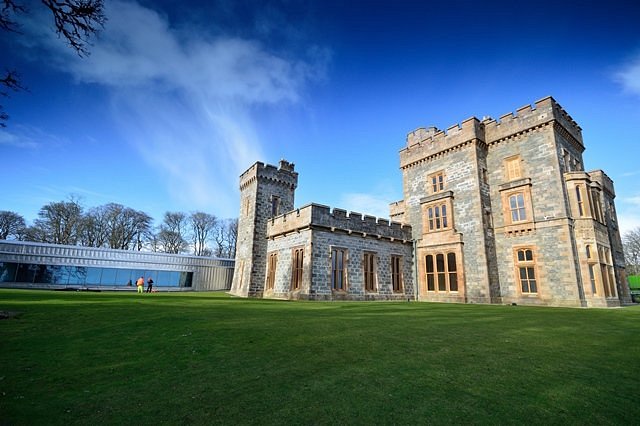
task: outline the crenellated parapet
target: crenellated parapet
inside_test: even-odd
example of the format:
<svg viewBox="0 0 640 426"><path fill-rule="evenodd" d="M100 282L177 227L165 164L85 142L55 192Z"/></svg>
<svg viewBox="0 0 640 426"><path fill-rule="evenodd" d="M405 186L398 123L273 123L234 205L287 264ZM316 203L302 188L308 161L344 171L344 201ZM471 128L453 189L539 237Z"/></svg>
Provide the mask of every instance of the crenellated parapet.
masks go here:
<svg viewBox="0 0 640 426"><path fill-rule="evenodd" d="M433 127L416 129L408 134L406 140L406 147L400 151L400 165L401 169L411 166L420 162L443 154L474 141L480 141L488 145L529 132L554 122L555 129L580 148L584 150L581 129L571 117L552 97L548 96L538 101L533 105L526 105L512 112L503 115L497 120L487 116L480 122L476 117L472 117L443 131Z"/></svg>
<svg viewBox="0 0 640 426"><path fill-rule="evenodd" d="M400 155L401 169L424 159L449 151L474 140L479 140L484 141L484 128L476 117L472 117L459 124L454 125L448 128L446 132L433 127L427 129L421 128L415 130L407 135L407 147L400 151Z"/></svg>
<svg viewBox="0 0 640 426"><path fill-rule="evenodd" d="M595 170L587 173L593 182L599 183L601 187L605 190L612 199L615 198L615 193L613 180L602 170Z"/></svg>
<svg viewBox="0 0 640 426"><path fill-rule="evenodd" d="M336 208L332 209L328 206L317 204L310 204L269 219L267 226L267 238L273 238L277 236L312 228L329 230L333 232L341 232L349 234L355 234L363 237L382 238L386 239L408 241L412 239L411 227L384 219Z"/></svg>
<svg viewBox="0 0 640 426"><path fill-rule="evenodd" d="M240 176L240 189L242 190L252 183L259 179L283 185L292 189L297 188L298 174L295 170L295 165L285 160L280 160L278 167L268 164L263 163L258 161Z"/></svg>
<svg viewBox="0 0 640 426"><path fill-rule="evenodd" d="M552 97L549 96L537 101L534 105L526 105L516 110L515 114L511 112L501 116L498 121L491 118L485 118L482 122L485 128L486 144L496 143L504 139L516 136L543 126L552 122L556 123L557 130L567 133L566 137L570 138L574 142L583 147L583 143L581 129L571 117Z"/></svg>

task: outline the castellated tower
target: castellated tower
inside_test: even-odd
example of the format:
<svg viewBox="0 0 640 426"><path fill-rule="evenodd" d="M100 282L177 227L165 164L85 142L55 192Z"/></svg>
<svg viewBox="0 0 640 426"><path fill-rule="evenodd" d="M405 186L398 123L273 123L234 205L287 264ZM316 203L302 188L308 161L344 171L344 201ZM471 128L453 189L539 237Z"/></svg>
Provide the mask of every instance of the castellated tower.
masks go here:
<svg viewBox="0 0 640 426"><path fill-rule="evenodd" d="M236 252L234 276L230 293L236 296L247 297L262 297L265 281L267 245L267 221L271 218L292 210L294 206L294 193L297 186L298 173L294 171L294 164L281 159L278 167L260 162L256 163L240 176L241 206L238 223L238 237Z"/></svg>

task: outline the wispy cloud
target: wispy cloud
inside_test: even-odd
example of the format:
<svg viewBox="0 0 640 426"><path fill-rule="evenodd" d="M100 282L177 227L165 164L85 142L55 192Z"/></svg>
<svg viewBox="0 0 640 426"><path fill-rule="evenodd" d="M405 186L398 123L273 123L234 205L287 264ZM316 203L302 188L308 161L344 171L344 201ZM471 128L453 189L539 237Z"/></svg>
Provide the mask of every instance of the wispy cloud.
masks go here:
<svg viewBox="0 0 640 426"><path fill-rule="evenodd" d="M237 176L255 161L263 158L264 148L251 110L257 106L299 103L306 85L320 75L327 57L319 49L310 47L307 57L294 59L273 53L257 40L206 34L202 29L189 31L173 29L166 17L135 2L115 0L107 3L108 25L91 48L91 56L79 60L72 51L43 32L41 36L56 53L58 67L72 74L79 83L99 84L111 92L113 114L123 138L136 147L145 163L155 168L174 197L188 206L188 210L207 209L223 215L237 214Z"/></svg>
<svg viewBox="0 0 640 426"><path fill-rule="evenodd" d="M57 136L49 134L31 126L17 124L0 130L0 146L6 146L23 149L35 149L42 145L53 146L60 146L66 143L64 140Z"/></svg>
<svg viewBox="0 0 640 426"><path fill-rule="evenodd" d="M620 83L626 92L640 96L640 52L639 52L625 64L614 75L615 80Z"/></svg>

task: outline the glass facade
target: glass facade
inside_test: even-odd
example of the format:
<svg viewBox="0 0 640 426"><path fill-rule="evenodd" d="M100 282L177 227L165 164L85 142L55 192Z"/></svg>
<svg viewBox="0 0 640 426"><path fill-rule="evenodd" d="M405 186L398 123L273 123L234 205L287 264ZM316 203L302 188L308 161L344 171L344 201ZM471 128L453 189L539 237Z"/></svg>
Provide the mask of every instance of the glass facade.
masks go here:
<svg viewBox="0 0 640 426"><path fill-rule="evenodd" d="M0 262L0 283L22 283L89 286L127 286L129 279L135 286L135 281L141 276L145 276L145 282L148 277L152 278L155 286L166 287L192 287L193 277L193 272L164 271L160 270L124 269L97 267L69 266L4 262Z"/></svg>

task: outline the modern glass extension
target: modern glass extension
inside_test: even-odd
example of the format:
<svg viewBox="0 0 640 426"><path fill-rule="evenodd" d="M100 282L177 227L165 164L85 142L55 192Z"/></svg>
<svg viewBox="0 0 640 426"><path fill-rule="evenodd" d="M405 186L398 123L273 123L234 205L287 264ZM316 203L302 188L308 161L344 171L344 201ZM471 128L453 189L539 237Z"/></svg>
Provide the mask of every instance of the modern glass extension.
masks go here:
<svg viewBox="0 0 640 426"><path fill-rule="evenodd" d="M124 269L100 267L67 266L4 262L0 262L0 282L4 283L11 282L18 283L63 285L76 286L128 286L130 282L133 287L137 279L142 276L145 278L145 285L148 278L152 278L155 286L166 287L192 287L193 272L166 271L141 269Z"/></svg>

